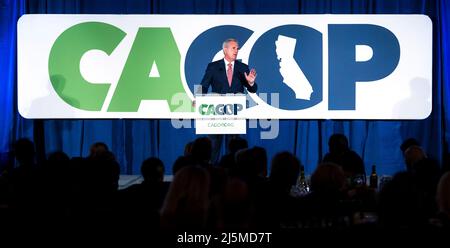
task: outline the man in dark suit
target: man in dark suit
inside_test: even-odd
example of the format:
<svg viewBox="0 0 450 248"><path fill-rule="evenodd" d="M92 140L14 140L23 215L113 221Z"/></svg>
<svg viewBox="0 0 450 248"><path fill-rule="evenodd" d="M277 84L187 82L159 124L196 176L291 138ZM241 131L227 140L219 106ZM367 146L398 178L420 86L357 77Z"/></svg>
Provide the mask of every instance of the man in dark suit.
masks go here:
<svg viewBox="0 0 450 248"><path fill-rule="evenodd" d="M236 59L238 54L239 46L237 40L229 38L223 42L223 46L224 58L222 59L208 64L206 71L201 83L201 93L206 94L210 86L211 86L212 93L220 94L237 93L244 93L244 87L248 91L254 93L257 91L257 85L255 81L256 77L256 70L254 69L249 70L249 66L237 60ZM214 164L218 162L223 135L209 135L212 142L212 163Z"/></svg>
<svg viewBox="0 0 450 248"><path fill-rule="evenodd" d="M257 89L257 85L255 82L256 72L253 68L250 72L249 67L245 64L236 60L238 53L239 46L235 39L227 39L223 44L224 59L209 63L201 83L202 89L202 93L205 94L208 92L208 88L211 86L213 93L223 94L232 93L244 93L244 86L250 92L255 93ZM230 81L229 75L232 75Z"/></svg>

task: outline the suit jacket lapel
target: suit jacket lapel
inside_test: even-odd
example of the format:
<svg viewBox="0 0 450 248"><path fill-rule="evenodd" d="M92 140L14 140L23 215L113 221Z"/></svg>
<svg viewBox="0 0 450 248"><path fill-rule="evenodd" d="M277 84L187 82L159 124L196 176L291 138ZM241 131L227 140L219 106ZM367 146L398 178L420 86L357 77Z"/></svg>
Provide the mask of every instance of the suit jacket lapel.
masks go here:
<svg viewBox="0 0 450 248"><path fill-rule="evenodd" d="M234 85L234 83L239 82L239 71L238 69L239 67L237 59L234 63L233 74L231 87L232 86Z"/></svg>
<svg viewBox="0 0 450 248"><path fill-rule="evenodd" d="M231 87L233 87L235 83L237 83L239 81L238 78L239 73L237 72L239 72L238 67L239 69L238 61L236 60L235 59L233 69L233 73Z"/></svg>
<svg viewBox="0 0 450 248"><path fill-rule="evenodd" d="M229 87L228 83L227 74L227 73L224 60L222 59L220 63L219 64L220 78L222 79L221 81L225 83L225 85Z"/></svg>

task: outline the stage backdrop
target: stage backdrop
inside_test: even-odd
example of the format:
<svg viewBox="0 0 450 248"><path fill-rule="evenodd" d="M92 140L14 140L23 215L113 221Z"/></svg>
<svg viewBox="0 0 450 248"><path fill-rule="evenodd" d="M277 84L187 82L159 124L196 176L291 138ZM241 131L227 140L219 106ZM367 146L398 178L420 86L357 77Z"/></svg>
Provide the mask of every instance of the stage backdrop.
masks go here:
<svg viewBox="0 0 450 248"><path fill-rule="evenodd" d="M164 0L158 1L118 0L114 1L94 0L41 1L37 0L0 0L0 151L4 162L12 142L21 137L29 137L35 141L40 155L61 149L71 156L86 156L90 145L98 140L108 144L117 157L125 174L138 174L141 162L149 156L158 156L166 163L166 174L170 174L173 161L181 154L186 143L196 138L194 129L175 129L170 120L28 120L21 117L17 110L17 53L16 49L17 21L22 14L329 14L424 14L429 16L433 23L433 66L432 113L427 119L418 121L382 121L284 120L280 121L278 137L274 139L261 139L261 131L267 131L267 128L248 129L247 137L250 146L258 145L266 148L270 159L275 153L284 150L291 151L297 155L305 166L308 174L314 170L318 162L328 150L327 142L330 135L337 132L347 134L352 148L363 157L368 170L373 163L377 165L380 174L391 174L404 168L402 156L399 147L402 141L410 136L418 139L431 156L440 159L447 150L445 145L450 138L446 128L449 123L447 108L449 103L448 88L449 81L448 40L449 21L448 14L450 8L445 0L433 1L408 0L324 1L317 0L301 1L190 1ZM196 68L201 72L205 68Z"/></svg>

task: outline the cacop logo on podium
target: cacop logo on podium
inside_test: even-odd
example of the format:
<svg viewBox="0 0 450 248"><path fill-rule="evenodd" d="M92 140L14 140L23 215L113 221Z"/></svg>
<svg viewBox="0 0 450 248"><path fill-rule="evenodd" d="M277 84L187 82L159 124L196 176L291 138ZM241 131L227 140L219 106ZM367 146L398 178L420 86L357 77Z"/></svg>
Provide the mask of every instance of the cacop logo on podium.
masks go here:
<svg viewBox="0 0 450 248"><path fill-rule="evenodd" d="M196 134L246 134L246 120L243 114L246 108L246 96L243 94L228 94L224 95L216 94L197 94L195 99L196 99L195 107L198 118L196 118Z"/></svg>

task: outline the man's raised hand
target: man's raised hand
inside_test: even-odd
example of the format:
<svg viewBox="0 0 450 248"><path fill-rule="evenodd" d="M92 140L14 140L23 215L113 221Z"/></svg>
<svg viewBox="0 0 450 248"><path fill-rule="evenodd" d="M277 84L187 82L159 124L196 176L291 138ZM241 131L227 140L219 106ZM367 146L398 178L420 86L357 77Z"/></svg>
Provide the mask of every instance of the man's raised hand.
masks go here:
<svg viewBox="0 0 450 248"><path fill-rule="evenodd" d="M250 86L254 86L252 85L256 82L255 81L257 74L255 69L251 69L249 73L244 72L245 77Z"/></svg>

